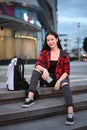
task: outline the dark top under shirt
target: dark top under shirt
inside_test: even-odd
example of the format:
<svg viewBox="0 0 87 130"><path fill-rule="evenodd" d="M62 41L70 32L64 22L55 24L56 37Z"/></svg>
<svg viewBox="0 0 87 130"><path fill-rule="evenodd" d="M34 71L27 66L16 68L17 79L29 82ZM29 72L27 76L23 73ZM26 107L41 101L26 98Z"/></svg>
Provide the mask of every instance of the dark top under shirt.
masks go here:
<svg viewBox="0 0 87 130"><path fill-rule="evenodd" d="M54 80L56 78L55 71L56 66L57 62L58 61L50 61L50 66L48 70L50 74L50 75Z"/></svg>
<svg viewBox="0 0 87 130"><path fill-rule="evenodd" d="M45 85L49 87L53 87L55 84L57 80L56 77L55 70L57 62L58 61L50 61L50 68L49 66L48 72L49 72L51 77L52 77L53 80L49 83L41 78L40 80L40 84L41 86Z"/></svg>

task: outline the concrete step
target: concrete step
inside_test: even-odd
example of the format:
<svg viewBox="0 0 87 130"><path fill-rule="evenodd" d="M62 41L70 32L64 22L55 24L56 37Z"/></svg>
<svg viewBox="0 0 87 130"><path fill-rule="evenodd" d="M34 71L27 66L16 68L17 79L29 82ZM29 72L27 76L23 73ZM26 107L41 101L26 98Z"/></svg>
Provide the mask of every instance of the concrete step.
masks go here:
<svg viewBox="0 0 87 130"><path fill-rule="evenodd" d="M8 91L7 88L0 88L0 104L5 104L9 103L10 104L11 103L23 101L24 97L25 99L26 93L25 95L25 90L15 91ZM37 94L38 98L42 99L43 98L47 98L50 97L48 98L54 97L58 97L62 96L62 92L60 91L55 91L54 92L53 87L38 87L37 90ZM73 86L72 88L71 86L72 93L75 94L83 93L87 93L87 86Z"/></svg>
<svg viewBox="0 0 87 130"><path fill-rule="evenodd" d="M3 104L5 104L10 103L23 101L23 100L25 96L25 91L24 90L16 91L8 91L7 88L0 88L0 105Z"/></svg>
<svg viewBox="0 0 87 130"><path fill-rule="evenodd" d="M52 97L61 96L62 94L62 92L60 91L55 91L54 92L53 87L39 87L37 90L39 97L39 98L43 98ZM83 85L79 86L73 86L72 85L71 90L73 94L83 93L87 93L87 85Z"/></svg>
<svg viewBox="0 0 87 130"><path fill-rule="evenodd" d="M36 100L34 105L33 105L28 108L22 108L22 106L23 102L19 102L15 103L7 104L0 105L0 125L10 124L12 123L16 123L20 122L27 121L35 119L40 119L38 118L46 117L54 115L58 115L64 113L66 113L65 104L64 98L62 96L60 97L55 97L40 99ZM83 110L87 110L87 93L79 93L81 94L77 94L73 95L74 103L75 107L75 111Z"/></svg>
<svg viewBox="0 0 87 130"><path fill-rule="evenodd" d="M69 126L65 125L65 121L66 121L67 114L64 114L52 116L38 119L37 120L33 120L29 121L31 120L28 121L16 123L7 125L0 126L0 130L87 130L87 110L83 110L81 111L75 112L75 124L71 126Z"/></svg>

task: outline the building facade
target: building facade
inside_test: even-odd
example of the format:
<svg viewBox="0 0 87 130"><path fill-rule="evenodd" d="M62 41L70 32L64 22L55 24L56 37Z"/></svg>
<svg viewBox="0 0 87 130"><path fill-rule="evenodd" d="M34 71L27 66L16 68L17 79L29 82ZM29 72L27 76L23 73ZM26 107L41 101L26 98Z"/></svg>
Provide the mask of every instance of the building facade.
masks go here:
<svg viewBox="0 0 87 130"><path fill-rule="evenodd" d="M57 24L56 19L57 19L56 15L57 11L57 0L54 0L54 2L51 0L24 0L8 0L7 2L3 0L0 3L0 59L6 60L11 59L15 56L18 57L29 60L30 59L37 59L38 56L42 48L44 37L45 33L48 31L53 30L57 31Z"/></svg>
<svg viewBox="0 0 87 130"><path fill-rule="evenodd" d="M61 42L62 47L65 52L70 53L71 49L71 46L69 38L67 34L59 34L60 44Z"/></svg>

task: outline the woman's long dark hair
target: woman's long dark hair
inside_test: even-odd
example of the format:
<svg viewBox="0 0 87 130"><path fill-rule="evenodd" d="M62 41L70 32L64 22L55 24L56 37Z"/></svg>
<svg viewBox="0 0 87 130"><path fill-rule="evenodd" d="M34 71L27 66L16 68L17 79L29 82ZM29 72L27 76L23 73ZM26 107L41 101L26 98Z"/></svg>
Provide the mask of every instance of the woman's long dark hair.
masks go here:
<svg viewBox="0 0 87 130"><path fill-rule="evenodd" d="M56 38L58 38L58 40L57 45L59 49L62 49L62 47L60 43L60 41L57 33L53 31L48 32L45 36L45 40L43 46L42 51L45 50L50 50L50 48L47 43L47 36L50 34L54 36Z"/></svg>

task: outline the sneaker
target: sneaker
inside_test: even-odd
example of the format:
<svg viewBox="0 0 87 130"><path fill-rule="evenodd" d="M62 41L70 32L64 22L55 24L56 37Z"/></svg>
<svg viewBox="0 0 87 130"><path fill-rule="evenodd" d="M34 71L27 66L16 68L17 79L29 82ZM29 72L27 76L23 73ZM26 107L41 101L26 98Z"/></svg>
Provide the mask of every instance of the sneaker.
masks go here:
<svg viewBox="0 0 87 130"><path fill-rule="evenodd" d="M27 98L26 97L24 104L21 106L26 108L34 104L34 100Z"/></svg>
<svg viewBox="0 0 87 130"><path fill-rule="evenodd" d="M68 116L66 120L66 125L73 125L75 122L74 116L70 117Z"/></svg>

